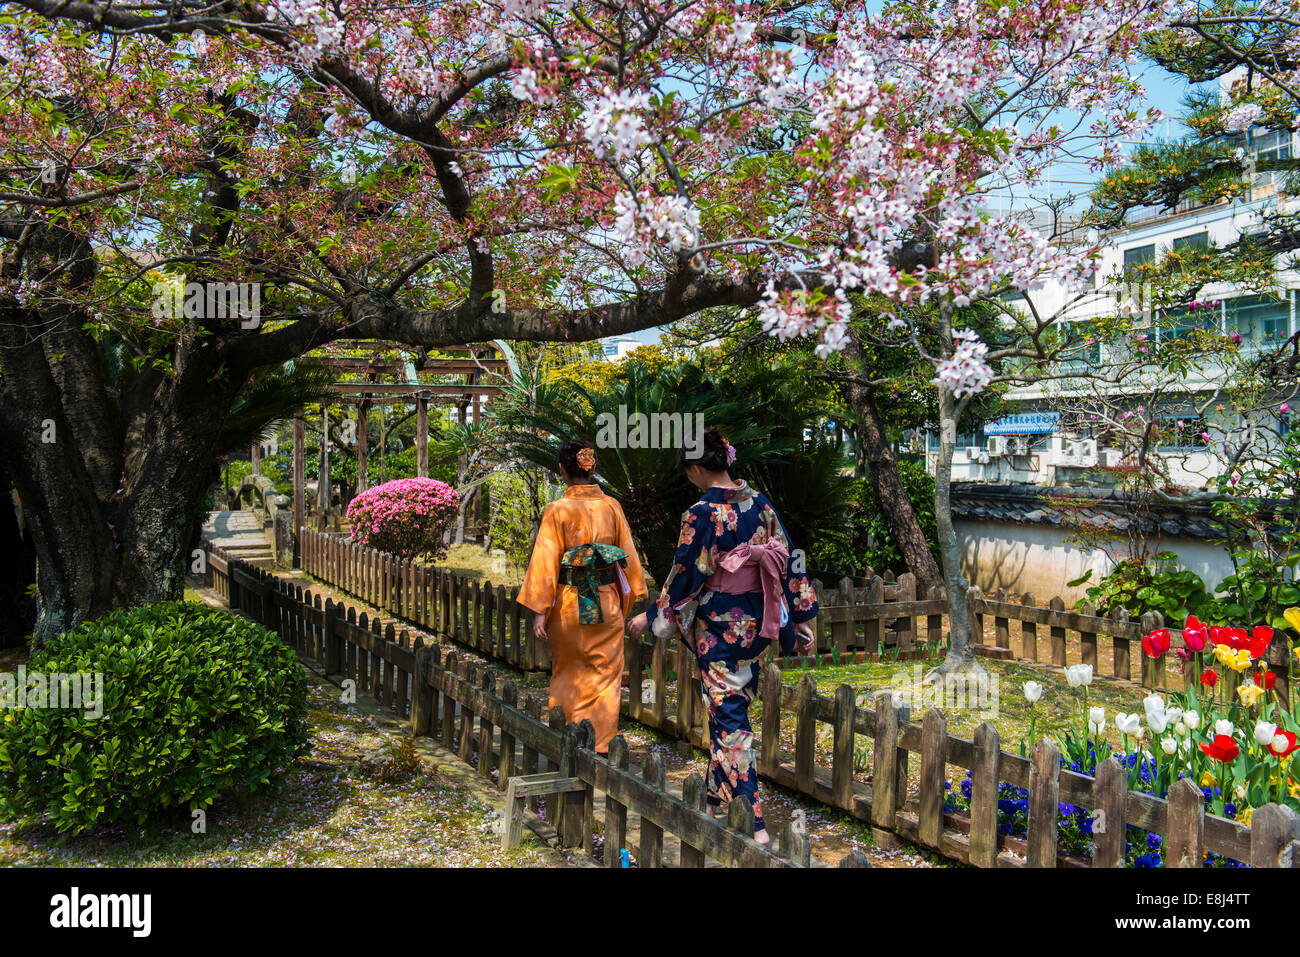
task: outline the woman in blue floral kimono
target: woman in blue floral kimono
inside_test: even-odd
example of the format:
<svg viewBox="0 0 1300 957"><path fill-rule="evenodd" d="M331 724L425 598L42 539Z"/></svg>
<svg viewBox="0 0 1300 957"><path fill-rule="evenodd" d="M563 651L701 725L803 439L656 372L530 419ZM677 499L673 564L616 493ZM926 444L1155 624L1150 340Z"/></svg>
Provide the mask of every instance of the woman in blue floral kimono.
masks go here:
<svg viewBox="0 0 1300 957"><path fill-rule="evenodd" d="M814 634L807 623L817 615L817 600L800 561L791 559L792 546L779 517L765 496L727 474L736 451L716 429L709 429L699 455L678 451L678 467L704 494L684 515L674 562L655 605L628 623L634 637L651 628L656 636L665 637L680 633L697 654L709 722L711 750L707 782L708 813L714 814L722 803L739 794L753 805L756 841L769 843L757 792L757 770L748 707L755 697L760 674L756 660L776 637L784 654L810 651ZM685 606L698 599L693 622L684 616Z"/></svg>

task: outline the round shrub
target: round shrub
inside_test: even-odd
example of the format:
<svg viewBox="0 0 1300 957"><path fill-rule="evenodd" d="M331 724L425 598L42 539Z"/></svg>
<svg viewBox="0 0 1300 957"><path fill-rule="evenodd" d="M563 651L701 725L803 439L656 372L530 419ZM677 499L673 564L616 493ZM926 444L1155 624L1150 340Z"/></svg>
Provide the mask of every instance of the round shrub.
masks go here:
<svg viewBox="0 0 1300 957"><path fill-rule="evenodd" d="M348 506L347 515L353 540L362 545L408 558L423 554L434 560L445 554L444 535L450 529L456 515L459 501L456 491L445 483L427 478L412 478L392 481L369 489L355 497Z"/></svg>
<svg viewBox="0 0 1300 957"><path fill-rule="evenodd" d="M82 831L98 823L130 818L141 824L157 813L210 806L218 796L236 788L258 793L278 785L292 759L307 752L306 681L292 650L270 631L235 614L195 602L166 602L114 611L63 634L33 654L27 668L29 688L34 674L102 674L102 707L83 699L80 709L29 707L0 709L0 807L11 815L35 816L46 812L61 831Z"/></svg>

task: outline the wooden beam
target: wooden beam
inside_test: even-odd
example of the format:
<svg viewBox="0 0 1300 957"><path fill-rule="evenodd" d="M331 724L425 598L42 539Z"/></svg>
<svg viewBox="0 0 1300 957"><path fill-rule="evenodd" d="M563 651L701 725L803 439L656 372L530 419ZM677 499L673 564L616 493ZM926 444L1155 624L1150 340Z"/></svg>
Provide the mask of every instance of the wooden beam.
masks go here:
<svg viewBox="0 0 1300 957"><path fill-rule="evenodd" d="M367 428L368 410L371 403L367 400L361 400L357 405L358 426L356 431L358 472L357 493L364 492L368 487L368 439Z"/></svg>
<svg viewBox="0 0 1300 957"><path fill-rule="evenodd" d="M417 476L423 478L428 476L428 426L427 399L422 395L417 397Z"/></svg>
<svg viewBox="0 0 1300 957"><path fill-rule="evenodd" d="M293 514L295 543L299 541L305 520L305 423L302 413L298 412L294 417L293 426Z"/></svg>

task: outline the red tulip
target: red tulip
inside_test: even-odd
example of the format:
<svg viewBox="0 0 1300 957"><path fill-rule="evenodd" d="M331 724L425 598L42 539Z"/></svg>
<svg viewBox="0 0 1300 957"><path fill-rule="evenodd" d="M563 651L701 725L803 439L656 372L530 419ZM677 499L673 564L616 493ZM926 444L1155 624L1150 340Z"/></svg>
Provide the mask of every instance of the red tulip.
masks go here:
<svg viewBox="0 0 1300 957"><path fill-rule="evenodd" d="M1256 684L1262 687L1266 690L1271 690L1274 686L1276 679L1276 674L1270 670L1267 670L1256 677Z"/></svg>
<svg viewBox="0 0 1300 957"><path fill-rule="evenodd" d="M1240 754L1240 750L1234 738L1228 735L1217 735L1212 743L1200 743L1199 745L1203 752L1213 759L1222 763L1231 763Z"/></svg>
<svg viewBox="0 0 1300 957"><path fill-rule="evenodd" d="M1200 680L1202 685L1207 687L1212 688L1217 684L1218 676L1216 672L1212 669L1207 669L1201 676Z"/></svg>
<svg viewBox="0 0 1300 957"><path fill-rule="evenodd" d="M1199 652L1205 649L1208 635L1205 625L1194 616L1189 615L1184 626L1182 634L1185 646L1192 652Z"/></svg>
<svg viewBox="0 0 1300 957"><path fill-rule="evenodd" d="M1295 733L1281 729L1278 729L1273 741L1269 745L1269 749L1277 758L1284 758L1300 746L1297 742L1297 738ZM1287 747L1283 750L1279 751L1276 746L1276 740L1278 736L1284 737L1287 742Z"/></svg>
<svg viewBox="0 0 1300 957"><path fill-rule="evenodd" d="M1245 646L1249 649L1252 659L1261 658L1266 652L1274 637L1274 630L1270 627L1261 625L1254 628L1251 637Z"/></svg>
<svg viewBox="0 0 1300 957"><path fill-rule="evenodd" d="M1171 639L1169 631L1165 629L1158 629L1142 638L1142 647L1147 656L1153 658L1159 658L1169 650Z"/></svg>

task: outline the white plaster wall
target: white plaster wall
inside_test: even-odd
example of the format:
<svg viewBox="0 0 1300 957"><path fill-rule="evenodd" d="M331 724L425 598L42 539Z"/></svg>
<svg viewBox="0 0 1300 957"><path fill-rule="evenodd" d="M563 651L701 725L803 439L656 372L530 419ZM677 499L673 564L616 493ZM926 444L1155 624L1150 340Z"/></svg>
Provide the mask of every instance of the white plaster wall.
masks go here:
<svg viewBox="0 0 1300 957"><path fill-rule="evenodd" d="M1059 594L1069 607L1086 597L1086 588L1095 583L1110 569L1111 561L1101 550L1086 550L1066 541L1070 531L1050 526L958 520L955 525L964 573L971 582L987 593L1003 588L1016 595L1031 593L1040 605ZM1210 590L1233 571L1225 549L1216 543L1189 539L1160 539L1155 550L1169 550L1178 554L1182 565L1200 575ZM1081 576L1090 568L1094 569L1092 582L1070 589L1065 583Z"/></svg>

